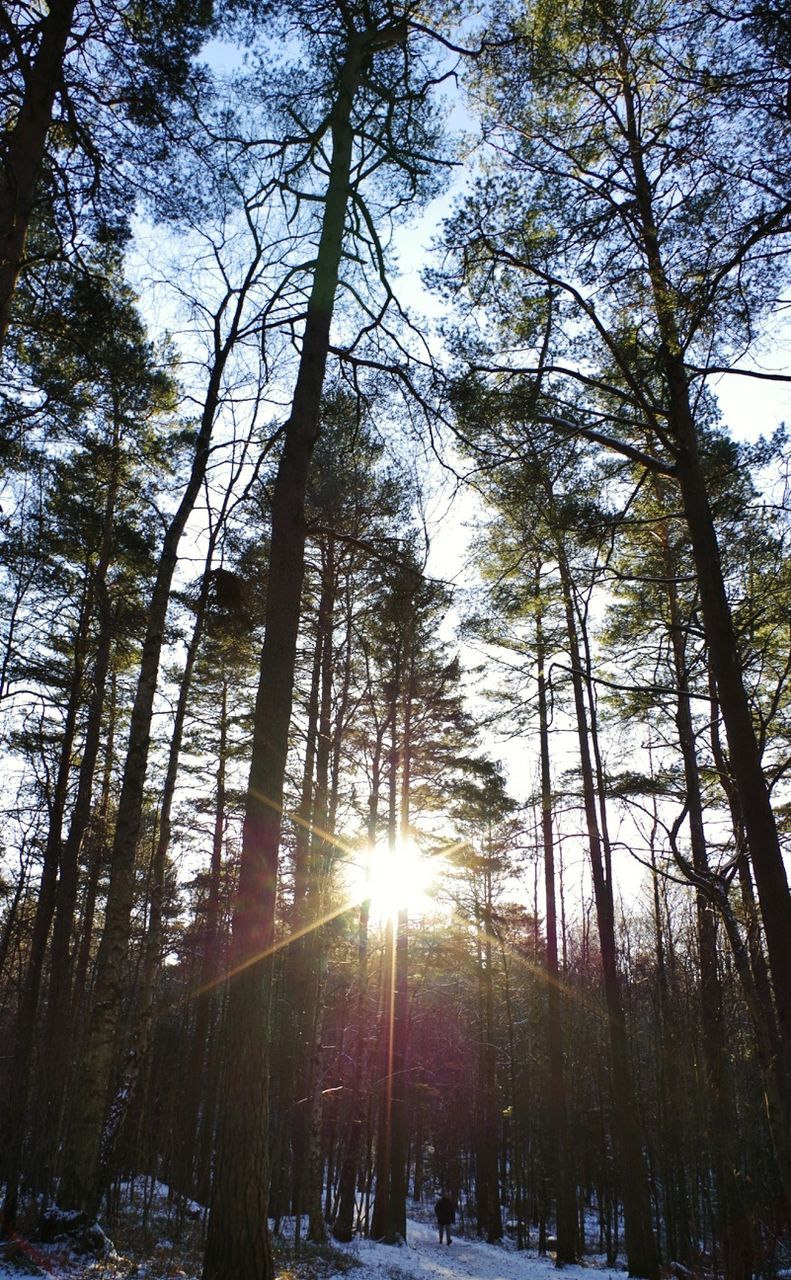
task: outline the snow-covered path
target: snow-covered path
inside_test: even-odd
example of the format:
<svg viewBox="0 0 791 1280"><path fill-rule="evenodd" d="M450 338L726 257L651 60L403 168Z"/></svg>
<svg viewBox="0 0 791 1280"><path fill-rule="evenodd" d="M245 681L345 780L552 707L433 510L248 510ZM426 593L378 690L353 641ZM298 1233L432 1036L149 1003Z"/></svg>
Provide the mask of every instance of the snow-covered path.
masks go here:
<svg viewBox="0 0 791 1280"><path fill-rule="evenodd" d="M407 1244L399 1247L387 1246L360 1239L345 1248L359 1263L365 1280L491 1280L557 1280L558 1273L551 1258L539 1257L532 1251L518 1251L510 1244L492 1246L477 1240L455 1237L451 1246L438 1244L436 1228L426 1223L409 1220L407 1230ZM587 1266L563 1267L563 1280L590 1280L591 1259ZM623 1273L602 1267L597 1273L602 1280L623 1280Z"/></svg>

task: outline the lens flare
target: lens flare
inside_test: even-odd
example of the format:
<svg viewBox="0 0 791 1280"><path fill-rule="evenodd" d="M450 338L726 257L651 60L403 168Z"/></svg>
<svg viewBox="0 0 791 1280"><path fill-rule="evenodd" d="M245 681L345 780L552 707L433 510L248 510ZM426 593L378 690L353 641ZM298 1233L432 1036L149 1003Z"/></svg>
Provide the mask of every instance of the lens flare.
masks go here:
<svg viewBox="0 0 791 1280"><path fill-rule="evenodd" d="M414 840L398 841L393 850L386 846L378 846L373 849L362 877L363 882L357 890L360 897L370 899L372 917L384 920L395 917L400 911L407 910L411 916L424 914L437 907L429 895L438 875L440 859L435 855L425 854Z"/></svg>

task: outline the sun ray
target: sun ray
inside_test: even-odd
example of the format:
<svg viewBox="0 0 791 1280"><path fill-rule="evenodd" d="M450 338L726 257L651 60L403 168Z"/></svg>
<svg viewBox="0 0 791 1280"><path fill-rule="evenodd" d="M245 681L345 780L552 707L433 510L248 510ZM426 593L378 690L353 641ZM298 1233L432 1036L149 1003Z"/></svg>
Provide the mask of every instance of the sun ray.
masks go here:
<svg viewBox="0 0 791 1280"><path fill-rule="evenodd" d="M343 899L338 905L225 970L210 981L190 990L178 1002L185 1003L215 989L315 930L329 923L368 900L373 914L384 921L405 909L419 913L436 904L427 894L445 861L463 847L462 843L451 844L436 851L424 852L414 840L397 841L395 849L378 847L368 853L362 873L351 877L352 883ZM287 811L263 793L255 792L258 801L281 814L345 855L348 864L353 865L359 856L359 848L335 834L320 827L294 810Z"/></svg>

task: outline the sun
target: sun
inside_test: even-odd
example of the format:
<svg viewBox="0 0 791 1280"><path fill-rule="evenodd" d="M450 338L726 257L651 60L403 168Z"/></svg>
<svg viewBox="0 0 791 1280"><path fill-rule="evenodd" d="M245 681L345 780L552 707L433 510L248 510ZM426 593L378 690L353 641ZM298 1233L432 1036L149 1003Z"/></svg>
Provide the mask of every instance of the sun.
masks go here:
<svg viewBox="0 0 791 1280"><path fill-rule="evenodd" d="M429 895L438 878L441 858L425 853L413 839L398 842L393 851L386 845L378 845L371 852L364 865L355 876L354 894L359 900L370 899L370 913L372 918L384 921L395 917L404 909L412 916L422 915L436 909L436 903Z"/></svg>

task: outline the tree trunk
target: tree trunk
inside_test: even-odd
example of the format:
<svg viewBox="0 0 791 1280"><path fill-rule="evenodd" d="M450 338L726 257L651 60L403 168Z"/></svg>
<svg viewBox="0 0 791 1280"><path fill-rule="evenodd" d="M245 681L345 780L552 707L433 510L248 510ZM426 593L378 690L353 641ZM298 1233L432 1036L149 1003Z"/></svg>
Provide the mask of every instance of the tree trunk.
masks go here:
<svg viewBox="0 0 791 1280"><path fill-rule="evenodd" d="M502 1239L503 1231L500 1197L498 1158L500 1119L497 1103L497 1072L494 1015L493 941L494 937L492 914L493 910L490 868L483 873L486 879L483 908L483 939L481 973L482 1036L480 1050L480 1074L482 1097L482 1128L479 1137L477 1177L479 1181L479 1230L485 1222L487 1243L493 1244Z"/></svg>
<svg viewBox="0 0 791 1280"><path fill-rule="evenodd" d="M362 1082L367 1072L365 1049L367 1034L368 1000L368 928L370 900L366 898L361 905L358 930L357 997L353 1036L354 1049L349 1074L349 1098L350 1129L341 1169L337 1216L333 1228L333 1234L338 1241L346 1243L352 1239L356 1205L356 1188L361 1160L363 1133L363 1118L360 1113L361 1105ZM370 860L376 845L381 771L381 751L386 724L378 729L371 767L371 784L368 808L367 852Z"/></svg>
<svg viewBox="0 0 791 1280"><path fill-rule="evenodd" d="M396 1243L396 1210L393 1201L394 1137L393 1111L396 1039L397 965L397 938L400 931L401 914L390 911L387 918L382 1003L382 1065L380 1075L382 1093L380 1101L376 1164L376 1193L371 1229L372 1238L388 1244ZM388 719L391 737L388 767L388 856L395 859L398 839L398 725L397 710L401 686L401 649L398 643L395 653L390 685L390 713Z"/></svg>
<svg viewBox="0 0 791 1280"><path fill-rule="evenodd" d="M322 585L318 621L322 643L321 688L316 764L316 786L313 828L311 834L311 903L315 922L321 921L327 909L327 891L334 855L330 822L330 768L333 741L332 704L334 666L334 617L337 587L334 540L330 537L322 550ZM309 1119L308 1194L309 1238L315 1243L324 1243L328 1235L322 1208L323 1133L322 1068L323 995L326 941L324 925L316 923L307 938L309 990L306 1031L307 1056L310 1066L307 1091L308 1104L306 1109Z"/></svg>
<svg viewBox="0 0 791 1280"><path fill-rule="evenodd" d="M549 745L549 729L545 669L545 644L541 609L539 605L536 617L536 654L540 747L542 833L545 873L546 925L547 1033L550 1077L549 1088L550 1149L554 1154L553 1183L556 1197L557 1235L556 1262L558 1266L575 1262L577 1255L576 1197L570 1161L567 1107L564 1064L560 977L558 959L551 773ZM540 572L536 572L536 591L540 590Z"/></svg>
<svg viewBox="0 0 791 1280"><path fill-rule="evenodd" d="M269 997L280 830L304 564L306 487L312 453L319 427L319 412L338 280L349 191L353 138L351 110L366 60L366 39L356 36L349 45L331 115L332 155L322 226L291 413L273 491L270 562L265 635L255 713L253 748L247 795L238 897L234 913L224 1053L225 1061L213 1193L204 1265L204 1280L272 1280L273 1270L267 1222L268 1196L268 1123L267 1090Z"/></svg>
<svg viewBox="0 0 791 1280"><path fill-rule="evenodd" d="M394 1243L394 1239L387 1240L390 1227L390 1172L392 1164L392 1132L391 1125L392 1103L392 1069L395 979L395 920L388 915L385 931L385 944L382 970L379 1043L381 1050L378 1060L378 1074L381 1093L378 1102L377 1132L375 1154L375 1196L370 1227L370 1238L387 1243Z"/></svg>
<svg viewBox="0 0 791 1280"><path fill-rule="evenodd" d="M72 946L79 881L80 858L89 828L94 779L101 739L107 680L114 630L114 625L105 591L102 585L99 604L100 629L93 673L94 688L89 707L78 780L77 794L63 851L56 896L56 910L53 929L47 1017L45 1029L46 1058L45 1107L45 1135L49 1150L49 1163L53 1162L56 1145L61 1135L65 1089L70 1069L73 1040L70 1013L71 977L75 957Z"/></svg>
<svg viewBox="0 0 791 1280"><path fill-rule="evenodd" d="M661 343L659 353L667 387L677 477L696 571L704 630L727 737L733 775L753 865L766 938L779 1026L787 1096L791 1098L791 899L779 838L744 681L734 626L723 577L721 557L690 400L688 381L675 308L675 295L666 275L660 247L650 183L644 166L637 111L630 73L628 48L622 36L613 35L619 54L629 146L641 235ZM786 1127L791 1129L791 1114L786 1119Z"/></svg>
<svg viewBox="0 0 791 1280"><path fill-rule="evenodd" d="M84 1029L90 995L90 980L94 920L100 879L109 859L109 842L107 836L110 818L112 773L115 761L115 741L117 710L117 673L111 671L105 746L105 756L99 804L86 835L88 873L81 919L74 933L79 940L73 962L74 970L69 1003L69 1030L70 1036L69 1059L71 1063L71 1046L79 1042Z"/></svg>
<svg viewBox="0 0 791 1280"><path fill-rule="evenodd" d="M21 105L0 166L0 351L4 345L9 323L12 298L23 262L25 243L43 163L47 134L51 124L55 96L62 83L63 60L76 6L76 0L50 0L47 13L41 23L41 39L34 59L24 76L25 86Z"/></svg>
<svg viewBox="0 0 791 1280"><path fill-rule="evenodd" d="M314 820L314 786L323 644L321 628L316 626L310 688L308 700L301 796L295 820L294 889L291 913L292 938L284 956L281 984L283 993L281 1017L289 1028L289 1034L280 1034L273 1050L272 1098L277 1118L272 1154L276 1197L284 1206L290 1193L290 1211L295 1219L294 1253L300 1252L301 1219L309 1137L309 1120L307 1114L307 1066L305 1013L310 976L307 959L310 899L311 834ZM289 1139L291 1153L290 1168L288 1157Z"/></svg>
<svg viewBox="0 0 791 1280"><path fill-rule="evenodd" d="M748 1280L752 1272L752 1232L736 1173L738 1164L736 1108L729 1068L723 1009L723 995L718 963L716 915L711 899L699 884L696 896L702 1035L713 1141L712 1160L717 1190L716 1200L719 1237L723 1248L724 1273L727 1280ZM676 720L684 769L692 861L695 872L704 881L711 879L695 735L688 684L685 636L675 582L676 567L669 543L667 525L663 524L660 534L666 572L670 640L678 690ZM660 491L658 478L653 486Z"/></svg>
<svg viewBox="0 0 791 1280"><path fill-rule="evenodd" d="M237 293L227 335L223 339L220 325L230 293L216 313L214 359L188 484L165 534L150 605L130 728L111 859L111 873L105 912L105 922L97 958L97 974L91 1014L83 1044L79 1072L79 1091L69 1136L60 1196L63 1206L79 1208L94 1216L101 1196L100 1161L101 1138L107 1107L120 1014L123 1004L123 984L135 883L135 860L142 813L152 717L167 610L180 539L203 482L208 461L212 431L220 400L223 373L241 322L244 303L257 266L256 259Z"/></svg>
<svg viewBox="0 0 791 1280"><path fill-rule="evenodd" d="M709 693L711 705L710 736L713 757L721 785L729 806L738 858L738 875L753 982L754 995L758 1000L765 1029L765 1042L770 1045L775 1072L783 1069L779 1033L776 1020L769 974L764 951L760 918L757 907L739 799L722 745L719 730L719 707L713 675L709 672ZM777 1081L782 1092L782 1078Z"/></svg>
<svg viewBox="0 0 791 1280"><path fill-rule="evenodd" d="M643 1151L643 1143L629 1065L627 1040L620 981L617 969L612 882L609 873L609 859L603 851L599 828L580 651L575 619L571 576L563 545L558 542L558 560L565 607L579 745L584 804L601 953L604 989L607 1009L612 1073L611 1090L615 1132L613 1136L618 1153L623 1190L626 1250L629 1274L648 1280L658 1280L659 1266L656 1242L653 1234L650 1193Z"/></svg>
<svg viewBox="0 0 791 1280"><path fill-rule="evenodd" d="M14 890L13 895L6 909L6 913L0 938L0 973L5 973L8 957L15 931L15 927L20 906L25 896L30 872L30 855L23 850L19 854L19 868L14 880Z"/></svg>
<svg viewBox="0 0 791 1280"><path fill-rule="evenodd" d="M98 632L93 670L93 689L89 703L74 805L62 853L56 896L56 911L53 930L45 1039L46 1048L44 1130L50 1165L54 1162L56 1146L61 1135L64 1095L70 1064L73 1041L69 1019L71 970L74 957L71 950L79 881L79 862L90 821L95 776L105 709L106 688L116 624L106 579L115 548L115 522L121 459L121 432L117 422L114 431L112 465L103 513L102 538L94 579Z"/></svg>
<svg viewBox="0 0 791 1280"><path fill-rule="evenodd" d="M121 1083L116 1092L102 1135L99 1180L103 1184L128 1109L134 1098L141 1073L146 1067L155 1018L155 988L163 941L163 919L162 910L172 829L172 809L177 787L180 758L194 669L204 630L211 580L213 557L223 521L224 511L212 527L199 593L195 604L193 628L179 685L179 691L171 735L159 814L158 830L150 876L148 921L137 993L136 1023L127 1054ZM225 755L227 728L227 686L223 686L220 757ZM226 490L225 506L229 497Z"/></svg>
<svg viewBox="0 0 791 1280"><path fill-rule="evenodd" d="M408 1143L407 1087L408 1071L409 1011L408 978L409 936L408 911L404 908L399 912L396 937L393 1047L392 1132L390 1183L390 1232L395 1240L407 1241L406 1219ZM401 768L398 843L405 850L410 838L410 810L412 743L412 707L414 695L414 671L415 655L413 650L410 656L404 703L402 746L400 756Z"/></svg>
<svg viewBox="0 0 791 1280"><path fill-rule="evenodd" d="M86 579L74 647L72 670L54 788L51 798L48 829L27 965L19 1005L4 1122L4 1163L6 1186L2 1218L2 1234L12 1234L15 1226L22 1153L29 1120L27 1104L30 1087L40 989L49 935L56 904L57 876L61 860L63 827L79 709L81 704L85 660L93 598L93 583Z"/></svg>
<svg viewBox="0 0 791 1280"><path fill-rule="evenodd" d="M207 1104L205 1082L209 1033L217 1000L215 984L219 976L220 890L225 823L228 716L228 683L226 679L222 686L220 702L214 826L208 890L204 912L203 945L195 1002L195 1014L185 1072L183 1101L179 1125L177 1161L177 1184L184 1194L205 1194L209 1189L196 1183L195 1153L202 1099L205 1111Z"/></svg>

